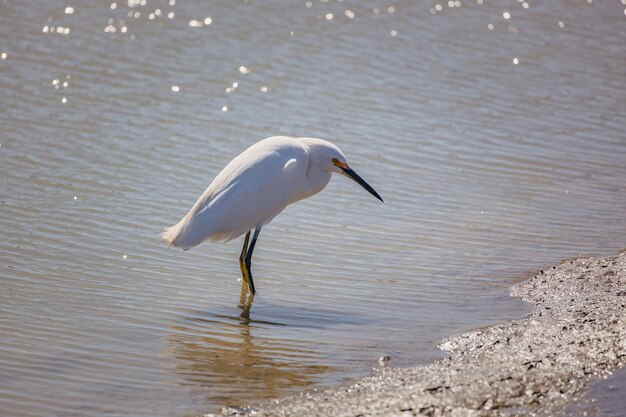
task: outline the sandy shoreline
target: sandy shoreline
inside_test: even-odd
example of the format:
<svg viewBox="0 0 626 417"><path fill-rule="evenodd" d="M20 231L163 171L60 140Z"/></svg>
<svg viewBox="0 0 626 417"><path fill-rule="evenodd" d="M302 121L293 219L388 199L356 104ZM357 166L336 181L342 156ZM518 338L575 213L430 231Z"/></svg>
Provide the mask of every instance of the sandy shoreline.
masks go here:
<svg viewBox="0 0 626 417"><path fill-rule="evenodd" d="M526 415L531 412L541 415L553 415L563 411L573 398L582 394L588 385L612 369L623 366L626 361L626 250L615 256L603 258L580 258L567 261L538 274L529 280L511 287L510 294L535 304L533 312L526 318L470 332L444 340L441 346L450 356L425 366L402 369L389 369L376 376L365 378L350 386L264 402L256 406L223 410L223 415L291 416L503 416Z"/></svg>

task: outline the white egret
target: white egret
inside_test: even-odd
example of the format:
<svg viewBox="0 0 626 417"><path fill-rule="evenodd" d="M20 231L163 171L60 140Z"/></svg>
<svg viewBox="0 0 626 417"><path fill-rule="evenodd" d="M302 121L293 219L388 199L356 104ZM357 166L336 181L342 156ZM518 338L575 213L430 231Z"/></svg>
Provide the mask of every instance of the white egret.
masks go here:
<svg viewBox="0 0 626 417"><path fill-rule="evenodd" d="M216 177L185 216L175 225L165 229L161 236L169 245L187 250L206 240L230 240L246 233L240 259L240 265L252 295L255 290L250 270L252 254L261 229L290 204L318 193L328 184L333 173L339 173L352 179L378 199L383 201L375 190L350 168L342 151L332 143L318 138L294 138L282 136L276 136L261 140L233 159ZM250 242L250 236L252 229L254 233Z"/></svg>

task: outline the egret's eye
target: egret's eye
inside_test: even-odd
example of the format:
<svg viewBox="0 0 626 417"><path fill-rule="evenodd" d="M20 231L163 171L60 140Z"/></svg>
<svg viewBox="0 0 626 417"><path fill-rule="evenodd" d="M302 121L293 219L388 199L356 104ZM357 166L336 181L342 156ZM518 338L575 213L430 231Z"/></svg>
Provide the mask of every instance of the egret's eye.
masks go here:
<svg viewBox="0 0 626 417"><path fill-rule="evenodd" d="M332 161L333 164L335 165L339 164L339 160L335 158L333 158Z"/></svg>

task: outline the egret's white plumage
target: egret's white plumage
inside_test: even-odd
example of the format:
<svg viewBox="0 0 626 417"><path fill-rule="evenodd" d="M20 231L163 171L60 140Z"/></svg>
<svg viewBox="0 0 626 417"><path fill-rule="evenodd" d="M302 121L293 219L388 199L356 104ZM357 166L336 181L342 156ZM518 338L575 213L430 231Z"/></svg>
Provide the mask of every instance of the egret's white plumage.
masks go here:
<svg viewBox="0 0 626 417"><path fill-rule="evenodd" d="M290 204L318 193L328 184L333 173L340 173L353 179L376 197L382 201L379 195L349 167L344 154L337 146L325 140L313 138L294 138L282 136L276 136L259 141L235 158L221 171L188 212L176 225L166 228L161 236L171 246L179 247L186 250L206 240L229 240L255 229L255 234L248 252L247 245L247 236L242 256L249 252L246 260L249 265L251 255L259 230Z"/></svg>
<svg viewBox="0 0 626 417"><path fill-rule="evenodd" d="M265 139L252 146L231 161L217 176L196 202L188 213L175 225L166 229L162 234L162 238L172 246L188 249L206 240L229 240L237 237L254 228L264 226L291 203L310 196L322 190L328 183L332 175L331 162L334 157L345 162L345 157L339 148L327 141L313 138L294 138L278 136Z"/></svg>

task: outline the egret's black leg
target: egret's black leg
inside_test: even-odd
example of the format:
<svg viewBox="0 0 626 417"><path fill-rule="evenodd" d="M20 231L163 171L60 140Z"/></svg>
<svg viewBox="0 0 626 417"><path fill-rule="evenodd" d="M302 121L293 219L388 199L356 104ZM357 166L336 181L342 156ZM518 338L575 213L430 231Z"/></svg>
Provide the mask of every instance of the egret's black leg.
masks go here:
<svg viewBox="0 0 626 417"><path fill-rule="evenodd" d="M250 235L250 231L248 231L245 237L241 253L239 260L240 260L240 263L243 263L246 255L249 241Z"/></svg>
<svg viewBox="0 0 626 417"><path fill-rule="evenodd" d="M251 260L253 251L257 240L261 229L260 228L256 228L251 242L248 249L245 257L245 261L246 265L249 269L251 265Z"/></svg>
<svg viewBox="0 0 626 417"><path fill-rule="evenodd" d="M261 229L260 227L257 227L254 232L252 239L246 253L244 261L247 271L249 284L251 292L254 295L256 293L251 272L251 260L253 251Z"/></svg>
<svg viewBox="0 0 626 417"><path fill-rule="evenodd" d="M253 284L250 272L249 267L245 262L246 257L248 250L248 246L250 235L250 231L248 231L244 239L244 242L239 260L240 260L240 266L243 278L244 281L253 297L255 293L254 283ZM243 296L243 285L242 287L242 298Z"/></svg>

